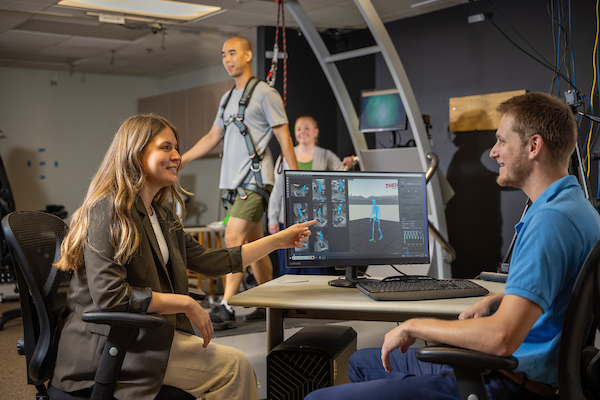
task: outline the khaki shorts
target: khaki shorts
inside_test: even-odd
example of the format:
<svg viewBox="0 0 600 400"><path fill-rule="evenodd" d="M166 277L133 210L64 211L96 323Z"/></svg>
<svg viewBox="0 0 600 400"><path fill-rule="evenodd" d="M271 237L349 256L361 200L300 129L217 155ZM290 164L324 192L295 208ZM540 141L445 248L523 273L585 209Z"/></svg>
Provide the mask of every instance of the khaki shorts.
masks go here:
<svg viewBox="0 0 600 400"><path fill-rule="evenodd" d="M237 191L233 205L228 202L228 209L230 217L234 217L246 220L255 223L260 222L265 209L262 196L255 192L246 190L247 196L245 200L240 199L239 193ZM263 188L270 193L272 189L272 185L263 185Z"/></svg>

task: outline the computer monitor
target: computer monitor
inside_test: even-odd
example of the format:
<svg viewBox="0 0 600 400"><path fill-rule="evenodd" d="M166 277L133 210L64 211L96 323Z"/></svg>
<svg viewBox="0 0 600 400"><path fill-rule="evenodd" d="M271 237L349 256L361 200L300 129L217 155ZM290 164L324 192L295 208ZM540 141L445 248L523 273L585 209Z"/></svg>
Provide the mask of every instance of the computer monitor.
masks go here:
<svg viewBox="0 0 600 400"><path fill-rule="evenodd" d="M346 266L346 279L329 282L351 287L358 279L357 268L372 265L399 264L418 264L430 262L427 225L426 179L423 173L340 171L295 171L285 170L285 213L287 226L314 219L318 221L311 229L311 237L301 248L286 249L286 268Z"/></svg>
<svg viewBox="0 0 600 400"><path fill-rule="evenodd" d="M407 120L406 113L401 99L397 89L390 89L388 90L381 90L375 91L373 90L361 92L360 114L359 121L359 131L364 133L371 132L377 132L407 130Z"/></svg>

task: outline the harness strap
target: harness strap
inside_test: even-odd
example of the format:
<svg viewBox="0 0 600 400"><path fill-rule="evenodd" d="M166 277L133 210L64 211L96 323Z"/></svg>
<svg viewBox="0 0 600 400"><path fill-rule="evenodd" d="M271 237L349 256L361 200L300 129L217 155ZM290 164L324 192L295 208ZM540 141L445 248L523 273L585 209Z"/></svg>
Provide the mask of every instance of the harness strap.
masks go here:
<svg viewBox="0 0 600 400"><path fill-rule="evenodd" d="M235 190L233 191L228 191L222 198L222 203L224 208L228 210L228 203L234 204L235 198L235 193L239 194L240 198L243 200L247 199L248 195L247 191L252 191L261 195L263 203L264 208L267 208L270 195L269 191L266 190L262 187L252 183L244 183Z"/></svg>
<svg viewBox="0 0 600 400"><path fill-rule="evenodd" d="M253 92L260 80L253 76L247 83L241 98L239 102L238 113L232 120L225 122L224 117L225 109L235 89L235 85L231 90L221 107L221 113L220 117L225 126L233 122L238 128L245 140L251 162L250 168L241 186L236 189L243 201L247 198L246 190L250 190L259 193L263 198L264 203L268 204L269 192L262 189L261 163L263 156L257 153L255 145L244 122L245 112L249 104ZM225 134L226 129L222 129L221 139L223 139ZM256 184L250 184L252 177L255 178Z"/></svg>
<svg viewBox="0 0 600 400"><path fill-rule="evenodd" d="M238 114L233 121L240 130L244 136L247 131L247 127L243 123L246 108L247 108L254 90L259 81L259 79L253 76L247 83L245 87L241 98L239 102ZM226 127L230 122L224 121L224 113L227 106L232 95L235 90L235 85L229 92L225 100L222 104L220 108L220 118L223 122ZM221 139L223 139L225 134L225 130L224 128L221 135ZM240 127L239 123L243 124L243 128Z"/></svg>

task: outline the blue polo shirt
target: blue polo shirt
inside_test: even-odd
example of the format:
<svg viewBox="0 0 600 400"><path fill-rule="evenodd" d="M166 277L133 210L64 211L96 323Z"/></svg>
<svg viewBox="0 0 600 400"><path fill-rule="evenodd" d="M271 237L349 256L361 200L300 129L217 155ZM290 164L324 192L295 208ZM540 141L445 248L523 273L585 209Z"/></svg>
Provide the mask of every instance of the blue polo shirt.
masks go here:
<svg viewBox="0 0 600 400"><path fill-rule="evenodd" d="M517 235L504 294L516 295L530 300L542 308L543 313L535 323L522 344L514 353L519 362L517 371L526 373L529 379L539 381L557 387L558 383L557 373L559 346L565 314L572 288L579 271L589 251L600 238L600 217L589 201L584 198L582 189L574 176L566 176L549 186L532 205L522 219L515 227Z"/></svg>

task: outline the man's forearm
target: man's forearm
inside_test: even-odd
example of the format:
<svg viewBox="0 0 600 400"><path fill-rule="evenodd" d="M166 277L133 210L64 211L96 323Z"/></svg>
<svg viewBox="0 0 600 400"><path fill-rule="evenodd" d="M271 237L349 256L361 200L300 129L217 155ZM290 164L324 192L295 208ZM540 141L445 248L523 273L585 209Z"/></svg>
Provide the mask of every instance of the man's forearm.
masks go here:
<svg viewBox="0 0 600 400"><path fill-rule="evenodd" d="M489 316L476 317L458 320L414 319L409 320L399 326L386 335L386 342L390 338L387 346L397 343L403 343L405 338L418 338L428 341L472 349L502 356L510 355L522 344L531 328L542 313L542 308L530 300L514 295L503 296L497 311ZM490 300L497 300L500 296L492 296Z"/></svg>

